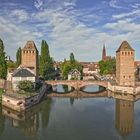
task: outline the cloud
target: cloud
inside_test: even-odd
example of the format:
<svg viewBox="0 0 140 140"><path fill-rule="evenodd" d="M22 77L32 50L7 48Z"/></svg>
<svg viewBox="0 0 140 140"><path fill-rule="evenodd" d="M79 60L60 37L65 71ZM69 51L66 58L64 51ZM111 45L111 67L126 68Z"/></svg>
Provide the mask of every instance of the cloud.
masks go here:
<svg viewBox="0 0 140 140"><path fill-rule="evenodd" d="M118 5L118 2L120 1L116 0L111 0L109 3L110 7L117 8L122 8L122 7Z"/></svg>
<svg viewBox="0 0 140 140"><path fill-rule="evenodd" d="M10 17L16 19L16 23L18 21L20 23L25 21L29 19L29 15L28 14L25 10L21 9L17 9L12 11L11 10Z"/></svg>
<svg viewBox="0 0 140 140"><path fill-rule="evenodd" d="M0 16L0 37L4 42L7 54L11 56L13 58L15 58L16 49L19 47L23 47L25 44L27 40L34 40L38 41L37 38L39 38L43 35L41 33L34 31L32 31L26 28L17 26L11 22L11 21Z"/></svg>
<svg viewBox="0 0 140 140"><path fill-rule="evenodd" d="M5 11L10 13L9 15L4 13L3 10L0 17L0 36L4 40L6 48L7 53L13 57L11 58L15 58L15 54L16 50L19 46L23 47L27 40L34 40L39 50L40 50L40 43L43 38L48 42L50 48L51 56L56 60L62 60L69 57L69 52L74 52L76 59L83 61L96 61L101 59L102 48L104 43L107 44L107 49L111 55L115 55L115 51L123 40L127 40L131 42L139 42L140 35L140 31L139 24L134 22L127 14L131 13L123 13L119 15L114 15L112 20L112 13L107 15L104 15L104 13L99 11L93 7L76 8L77 6L76 0L36 0L33 4L34 10L30 10L26 8L16 9L16 8ZM115 18L118 21L113 22ZM96 22L96 26L92 25ZM38 9L36 11L35 7ZM105 21L101 23L100 21Z"/></svg>
<svg viewBox="0 0 140 140"><path fill-rule="evenodd" d="M35 0L34 2L34 6L39 10L43 10L44 1L42 0Z"/></svg>
<svg viewBox="0 0 140 140"><path fill-rule="evenodd" d="M135 16L139 16L140 14L140 10L133 10L133 11L126 13L124 13L116 15L111 16L115 19L120 19L128 17L133 17L134 19Z"/></svg>

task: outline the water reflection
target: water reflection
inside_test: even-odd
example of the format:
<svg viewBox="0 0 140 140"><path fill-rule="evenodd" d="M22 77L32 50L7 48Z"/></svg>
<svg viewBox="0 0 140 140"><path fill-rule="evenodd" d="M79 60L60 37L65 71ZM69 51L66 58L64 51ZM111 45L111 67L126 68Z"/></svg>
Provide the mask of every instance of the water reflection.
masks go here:
<svg viewBox="0 0 140 140"><path fill-rule="evenodd" d="M74 88L67 85L56 85L54 86L53 87L53 92L60 93L62 94L71 92L75 89Z"/></svg>
<svg viewBox="0 0 140 140"><path fill-rule="evenodd" d="M87 85L89 86L85 86L81 88L81 91L88 93L96 93L104 91L106 89L104 87L97 85Z"/></svg>
<svg viewBox="0 0 140 140"><path fill-rule="evenodd" d="M2 114L3 118L5 116L11 120L12 122L12 127L17 128L23 131L25 135L29 137L30 138L35 139L37 135L38 130L40 125L42 125L43 128L47 128L49 120L50 109L51 107L52 99L48 98L47 101L45 101L38 105L32 108L26 112L20 113L12 110L5 107L2 108L2 112L3 116ZM0 122L0 126L2 125L4 129L4 127L3 122ZM40 121L41 119L41 123Z"/></svg>
<svg viewBox="0 0 140 140"><path fill-rule="evenodd" d="M134 102L130 101L116 99L116 117L115 121L116 119L116 125L115 123L116 128L121 136L124 138L129 137L127 136L133 132L134 118Z"/></svg>
<svg viewBox="0 0 140 140"><path fill-rule="evenodd" d="M9 134L12 130L12 136L14 132L15 138L17 135L21 135L21 140L45 140L47 139L52 140L56 139L61 140L65 139L69 140L71 139L75 140L79 139L80 140L91 139L107 139L116 140L121 137L121 139L138 139L133 135L129 135L134 133L134 102L129 100L102 98L78 99L72 98L49 98L45 101L31 109L27 112L23 113L18 113L14 111L8 109L2 106L0 112L0 139L5 140L11 137L7 137L6 133ZM6 134L2 138L1 136L2 134ZM8 127L9 123L13 125ZM140 106L140 101L139 103L137 106ZM139 133L136 134L140 137ZM115 116L113 115L115 111ZM105 128L108 127L108 129ZM20 132L21 130L22 134Z"/></svg>
<svg viewBox="0 0 140 140"><path fill-rule="evenodd" d="M5 127L5 118L2 114L2 106L0 102L0 137L4 131Z"/></svg>

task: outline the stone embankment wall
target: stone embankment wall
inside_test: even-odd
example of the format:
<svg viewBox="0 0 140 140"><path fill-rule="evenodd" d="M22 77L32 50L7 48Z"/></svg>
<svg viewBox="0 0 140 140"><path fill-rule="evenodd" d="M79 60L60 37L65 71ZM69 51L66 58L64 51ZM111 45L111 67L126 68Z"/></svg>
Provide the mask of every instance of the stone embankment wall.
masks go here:
<svg viewBox="0 0 140 140"><path fill-rule="evenodd" d="M131 94L135 95L140 93L140 86L134 87L125 86L111 85L112 84L108 82L108 90L111 90L109 91L120 93Z"/></svg>
<svg viewBox="0 0 140 140"><path fill-rule="evenodd" d="M11 95L9 94L10 95L6 94L2 95L2 105L3 105L14 110L19 111L24 111L29 108L39 103L40 101L46 93L47 89L47 85L45 83L40 90L40 92L36 95L30 97L24 98L16 98L12 96L12 92Z"/></svg>

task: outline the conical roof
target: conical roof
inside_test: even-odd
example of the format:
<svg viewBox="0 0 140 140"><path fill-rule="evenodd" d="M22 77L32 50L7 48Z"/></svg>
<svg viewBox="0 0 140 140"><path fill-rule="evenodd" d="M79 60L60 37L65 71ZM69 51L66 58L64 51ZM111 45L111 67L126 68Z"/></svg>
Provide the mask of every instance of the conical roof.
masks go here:
<svg viewBox="0 0 140 140"><path fill-rule="evenodd" d="M36 46L34 42L35 41L27 41L27 42L24 48L22 49L25 50L37 50Z"/></svg>
<svg viewBox="0 0 140 140"><path fill-rule="evenodd" d="M127 41L123 41L122 43L116 52L125 51L134 51L134 50Z"/></svg>

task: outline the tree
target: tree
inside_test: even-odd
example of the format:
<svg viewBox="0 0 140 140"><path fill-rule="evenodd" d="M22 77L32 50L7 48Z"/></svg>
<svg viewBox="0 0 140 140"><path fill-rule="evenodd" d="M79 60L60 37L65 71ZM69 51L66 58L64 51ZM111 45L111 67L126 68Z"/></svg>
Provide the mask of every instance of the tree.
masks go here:
<svg viewBox="0 0 140 140"><path fill-rule="evenodd" d="M5 79L6 79L7 73L7 64L4 50L4 45L2 40L0 38L0 78Z"/></svg>
<svg viewBox="0 0 140 140"><path fill-rule="evenodd" d="M53 59L51 56L50 58L49 47L47 43L45 40L42 40L41 47L40 63L40 69L39 73L40 71L40 76L47 80L49 79L53 79L54 75L54 72Z"/></svg>
<svg viewBox="0 0 140 140"><path fill-rule="evenodd" d="M23 90L27 92L32 92L34 90L34 86L33 82L27 80L25 81L20 81L18 84L18 88L21 90Z"/></svg>
<svg viewBox="0 0 140 140"><path fill-rule="evenodd" d="M18 67L21 63L21 51L22 51L20 47L19 47L16 53L16 63Z"/></svg>
<svg viewBox="0 0 140 140"><path fill-rule="evenodd" d="M75 58L73 53L70 53L70 63L73 64L75 63Z"/></svg>
<svg viewBox="0 0 140 140"><path fill-rule="evenodd" d="M76 69L81 72L82 75L83 71L83 68L81 64L77 61L76 61L73 53L71 53L70 56L70 60L66 60L61 64L61 68L63 79L67 79L68 78L68 74L72 69Z"/></svg>
<svg viewBox="0 0 140 140"><path fill-rule="evenodd" d="M111 59L105 61L101 60L99 63L100 71L101 74L106 74L104 75L109 74L115 74L116 70L116 59L115 58L111 58Z"/></svg>

